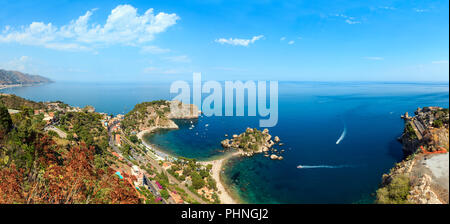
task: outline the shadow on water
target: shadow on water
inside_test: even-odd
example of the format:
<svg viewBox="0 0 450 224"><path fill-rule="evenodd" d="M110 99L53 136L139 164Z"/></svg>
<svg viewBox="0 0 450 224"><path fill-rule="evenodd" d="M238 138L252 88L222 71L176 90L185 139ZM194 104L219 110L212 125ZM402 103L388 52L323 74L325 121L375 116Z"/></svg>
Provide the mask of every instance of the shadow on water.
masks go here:
<svg viewBox="0 0 450 224"><path fill-rule="evenodd" d="M402 145L397 139L393 139L388 143L388 147L387 154L388 155L393 158L398 162L400 162L404 157L404 155L402 149Z"/></svg>

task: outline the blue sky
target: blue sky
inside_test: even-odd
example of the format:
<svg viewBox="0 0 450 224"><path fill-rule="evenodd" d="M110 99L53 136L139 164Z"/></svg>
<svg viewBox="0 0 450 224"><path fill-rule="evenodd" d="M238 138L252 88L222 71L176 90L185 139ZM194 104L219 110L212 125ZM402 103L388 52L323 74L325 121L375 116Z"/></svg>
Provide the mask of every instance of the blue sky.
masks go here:
<svg viewBox="0 0 450 224"><path fill-rule="evenodd" d="M0 68L17 70L49 77L55 80L70 81L116 81L127 82L162 80L170 81L180 79L191 80L193 72L202 72L203 79L214 80L347 81L449 81L449 4L448 0L436 1L326 1L322 0L300 1L225 1L217 0L197 1L171 0L157 1L63 1L1 0L0 5Z"/></svg>

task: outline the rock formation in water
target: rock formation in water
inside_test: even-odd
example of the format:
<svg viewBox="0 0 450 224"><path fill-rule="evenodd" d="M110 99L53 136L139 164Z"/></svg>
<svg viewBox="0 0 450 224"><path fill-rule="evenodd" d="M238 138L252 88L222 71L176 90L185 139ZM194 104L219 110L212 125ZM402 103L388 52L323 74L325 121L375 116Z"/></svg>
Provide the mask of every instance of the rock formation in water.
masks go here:
<svg viewBox="0 0 450 224"><path fill-rule="evenodd" d="M278 151L272 147L276 144L272 139L272 137L269 133L268 128L261 131L255 128L247 128L245 132L238 135L233 133L232 139L226 139L221 142L222 147L226 149L232 148L240 151L242 156L252 156L257 153L264 153L266 157L269 157L273 160L281 160L284 158L280 155L282 150ZM274 141L279 142L280 140L278 136L276 136Z"/></svg>

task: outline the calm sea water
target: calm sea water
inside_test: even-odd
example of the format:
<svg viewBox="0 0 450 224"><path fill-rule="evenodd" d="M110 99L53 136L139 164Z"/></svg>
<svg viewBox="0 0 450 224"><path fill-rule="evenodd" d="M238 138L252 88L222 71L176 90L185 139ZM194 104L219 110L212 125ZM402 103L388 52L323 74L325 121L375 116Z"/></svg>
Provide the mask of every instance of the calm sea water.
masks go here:
<svg viewBox="0 0 450 224"><path fill-rule="evenodd" d="M272 161L261 155L250 158L238 158L230 160L224 175L226 182L242 200L251 203L371 203L382 175L403 157L400 144L395 140L403 131L403 122L399 116L405 112L413 113L417 107L430 106L438 106L449 107L449 87L447 83L326 83L293 82L279 84L279 120L277 126L268 129L272 135L279 135L284 145L277 149L286 149L283 161ZM129 112L136 103L160 99L171 99L168 84L135 83L123 84L77 83L54 83L45 85L0 90L38 101L60 100L75 106L93 105L98 111L116 114ZM177 121L181 129L173 131L163 131L147 137L150 141L169 153L201 160L206 160L223 155L220 143L225 134L231 135L243 132L246 127L258 127L259 117L201 117L192 124L188 121ZM336 144L345 129L345 137ZM304 169L297 169L297 165L303 165Z"/></svg>

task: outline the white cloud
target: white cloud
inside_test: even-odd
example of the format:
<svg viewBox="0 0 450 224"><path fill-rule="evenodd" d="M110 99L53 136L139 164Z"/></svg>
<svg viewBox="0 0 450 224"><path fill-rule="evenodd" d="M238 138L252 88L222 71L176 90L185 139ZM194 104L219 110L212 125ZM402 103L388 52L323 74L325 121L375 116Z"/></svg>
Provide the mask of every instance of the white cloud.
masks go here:
<svg viewBox="0 0 450 224"><path fill-rule="evenodd" d="M349 24L360 24L361 22L353 20L354 19L346 19L345 22Z"/></svg>
<svg viewBox="0 0 450 224"><path fill-rule="evenodd" d="M77 50L88 50L93 47L117 44L135 46L148 42L154 39L155 35L163 32L175 24L180 18L175 14L169 14L162 12L155 15L152 8L148 9L143 15L139 15L136 8L130 5L119 5L112 10L104 25L98 24L89 24L89 20L95 10L88 11L77 19L72 21L68 24L60 27L55 26L51 23L33 22L28 26L16 30L7 25L0 36L0 43L10 43L14 42L26 45L42 46L47 48L72 51Z"/></svg>
<svg viewBox="0 0 450 224"><path fill-rule="evenodd" d="M291 45L295 43L296 42L292 40L287 43L290 45Z"/></svg>
<svg viewBox="0 0 450 224"><path fill-rule="evenodd" d="M246 47L250 44L252 44L261 39L265 36L261 35L257 35L259 36L255 36L250 39L246 39L232 38L227 39L223 38L217 39L214 41L221 44L228 44L236 46L246 46Z"/></svg>
<svg viewBox="0 0 450 224"><path fill-rule="evenodd" d="M181 56L174 56L164 57L164 59L165 59L172 62L179 62L186 63L191 62L190 58L188 56L184 55L179 55Z"/></svg>
<svg viewBox="0 0 450 224"><path fill-rule="evenodd" d="M437 61L432 61L432 64L449 64L449 61L447 60L441 60Z"/></svg>
<svg viewBox="0 0 450 224"><path fill-rule="evenodd" d="M18 58L15 58L5 63L0 65L1 68L8 70L12 70L16 71L25 72L30 67L31 63L31 58L27 56L22 56Z"/></svg>
<svg viewBox="0 0 450 224"><path fill-rule="evenodd" d="M395 7L387 6L378 7L381 9L390 10L396 10L396 8Z"/></svg>
<svg viewBox="0 0 450 224"><path fill-rule="evenodd" d="M286 40L286 37L282 37L281 36L280 41L282 41Z"/></svg>
<svg viewBox="0 0 450 224"><path fill-rule="evenodd" d="M384 58L382 57L364 57L364 59L371 60L384 60Z"/></svg>
<svg viewBox="0 0 450 224"><path fill-rule="evenodd" d="M415 12L420 13L426 12L429 10L425 9L414 9Z"/></svg>
<svg viewBox="0 0 450 224"><path fill-rule="evenodd" d="M141 48L141 53L145 53L158 54L166 53L170 52L170 49L166 49L160 48L156 46L145 46Z"/></svg>
<svg viewBox="0 0 450 224"><path fill-rule="evenodd" d="M353 25L354 24L358 24L362 23L359 21L354 17L348 16L344 14L336 14L333 16L338 17L344 18L346 23L349 24Z"/></svg>

